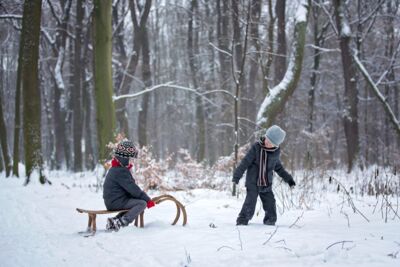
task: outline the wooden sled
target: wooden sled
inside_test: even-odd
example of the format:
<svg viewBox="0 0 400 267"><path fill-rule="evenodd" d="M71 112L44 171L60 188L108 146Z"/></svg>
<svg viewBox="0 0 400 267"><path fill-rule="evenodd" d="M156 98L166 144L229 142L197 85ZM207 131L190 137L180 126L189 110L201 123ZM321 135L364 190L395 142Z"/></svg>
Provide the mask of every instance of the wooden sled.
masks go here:
<svg viewBox="0 0 400 267"><path fill-rule="evenodd" d="M76 210L80 213L84 213L88 214L88 220L87 233L95 233L97 229L96 224L96 219L97 215L114 213L125 212L130 210L115 210L111 211L107 210L88 210L77 208ZM183 217L183 221L182 225L185 226L187 222L187 215L185 207L177 200L173 196L169 195L161 195L152 199L156 204L160 204L162 202L167 201L165 200L173 201L176 205L177 210L175 218L171 225L175 225L178 221L182 212ZM134 226L144 228L144 211L135 219Z"/></svg>

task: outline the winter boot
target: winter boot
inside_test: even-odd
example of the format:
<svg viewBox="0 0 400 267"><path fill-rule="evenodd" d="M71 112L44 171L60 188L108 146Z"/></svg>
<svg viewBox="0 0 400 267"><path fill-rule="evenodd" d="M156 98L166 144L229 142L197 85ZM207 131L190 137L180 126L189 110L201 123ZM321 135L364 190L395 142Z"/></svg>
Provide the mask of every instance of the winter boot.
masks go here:
<svg viewBox="0 0 400 267"><path fill-rule="evenodd" d="M248 225L248 221L247 220L238 218L236 222L236 224L237 226L242 225Z"/></svg>
<svg viewBox="0 0 400 267"><path fill-rule="evenodd" d="M118 232L121 227L125 226L121 218L115 217L111 217L113 218L108 218L107 221L106 229L109 231L114 231Z"/></svg>
<svg viewBox="0 0 400 267"><path fill-rule="evenodd" d="M276 221L276 219L270 218L266 216L265 216L263 221L264 225L269 225L274 226Z"/></svg>

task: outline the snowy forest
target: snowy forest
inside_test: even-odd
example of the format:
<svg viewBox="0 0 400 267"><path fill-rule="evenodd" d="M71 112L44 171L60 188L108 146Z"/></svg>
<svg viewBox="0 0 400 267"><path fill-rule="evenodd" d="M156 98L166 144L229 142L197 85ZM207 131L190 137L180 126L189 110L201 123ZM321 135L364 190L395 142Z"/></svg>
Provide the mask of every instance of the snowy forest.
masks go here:
<svg viewBox="0 0 400 267"><path fill-rule="evenodd" d="M18 162L31 162L32 168L66 169L73 171L90 170L108 156L106 146L118 134L122 134L139 145L149 147L157 161L176 156L184 148L195 161L211 166L222 156L230 156L239 147L254 141L268 125L277 124L288 131L283 159L292 169L345 167L349 170L375 165L399 167L400 157L398 52L399 48L399 1L302 1L300 7L298 1L166 1L42 1L3 1L0 6L1 36L1 145L2 149L0 169L18 175ZM277 102L262 111L261 106L266 97ZM275 93L282 86L282 96ZM38 55L31 58L34 49Z"/></svg>
<svg viewBox="0 0 400 267"><path fill-rule="evenodd" d="M0 242L0 248L12 243L11 249L0 252L0 265L13 266L96 265L111 265L123 254L121 266L132 266L126 259L133 252L126 248L118 251L113 245L113 237L120 241L132 236L134 246L141 246L136 263L141 266L259 266L266 263L263 253L247 255L245 251L251 251L268 246L276 252L271 261L275 266L317 266L328 262L332 266L398 266L400 255L399 213L400 175L400 0L36 0L0 0L0 198L0 218L11 217L0 228L0 233L6 233ZM96 236L97 244L72 235L86 223L84 216L76 214L75 207L105 209L101 193L117 144L126 139L131 140L140 151L131 171L138 185L151 196L168 193L186 204L189 225L184 228L165 224L175 207L158 205L146 213L147 228ZM242 178L239 184L232 183L232 175L249 149L273 125L278 125L287 133L281 148L280 160L297 185L288 187L284 178L273 182L279 220L277 227L266 233L262 225L256 224L252 229L233 226L247 192ZM60 226L65 228L61 238L68 248L87 245L96 252L85 257L77 247L66 254L57 241ZM164 241L155 246L162 254L156 255L148 251L158 239L157 233L168 239L176 239L177 253ZM32 228L45 235L32 234L30 242L22 238L29 230L24 221L33 216ZM18 257L33 245L31 265L27 263L28 256ZM42 258L35 255L40 249L51 250L50 254ZM105 251L114 256L104 261L96 256ZM54 218L61 207L71 211ZM189 245L188 230L197 242ZM260 216L262 204L258 203L255 217ZM326 234L321 226L334 225ZM19 218L18 210L24 210L27 214ZM99 225L105 224L105 218L99 216ZM44 203L45 211L33 202ZM30 211L40 209L41 217ZM13 192L27 198L21 201ZM309 236L314 244L307 243Z"/></svg>

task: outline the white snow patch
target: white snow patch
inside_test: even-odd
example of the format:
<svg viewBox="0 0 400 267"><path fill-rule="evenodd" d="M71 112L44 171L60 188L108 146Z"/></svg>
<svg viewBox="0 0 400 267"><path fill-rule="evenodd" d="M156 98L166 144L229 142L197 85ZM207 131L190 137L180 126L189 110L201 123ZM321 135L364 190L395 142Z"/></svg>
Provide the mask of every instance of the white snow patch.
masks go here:
<svg viewBox="0 0 400 267"><path fill-rule="evenodd" d="M84 238L76 233L85 229L87 222L87 216L76 212L75 208L104 209L101 191L97 192L93 185L97 180L94 173L81 173L55 172L46 172L53 183L51 187L35 183L23 187L23 179L5 178L4 173L0 173L0 217L2 221L0 225L0 266L270 266L360 266L364 267L381 266L399 266L399 259L389 255L398 255L400 248L400 219L391 217L385 224L379 210L381 203L374 212L377 201L375 197L352 195L355 205L370 219L369 223L360 215L353 212L343 193L336 193L336 185L320 179L314 181L309 193L319 195L310 208L284 210L283 214L280 200L282 196L280 192L275 192L279 212L277 227L262 225L263 213L259 202L256 208L256 213L248 226L235 227L235 221L244 200L243 194L238 198L230 196L230 192L201 189L188 191L168 192L184 204L188 213L188 224L184 227L180 226L181 221L175 226L170 225L175 215L175 206L171 203L165 202L145 212L145 227L141 229L129 226L116 233L98 233L95 237ZM339 171L328 174L341 180L344 185L357 187L356 181L359 174L348 175ZM300 173L296 173L298 188L290 192L282 183L283 191L300 197L303 188L311 183L299 178ZM98 229L104 229L107 215L100 215L97 220ZM398 203L393 198L392 205L396 210ZM153 197L161 192L148 192ZM297 201L302 198L295 197L295 204L302 206ZM244 190L241 183L238 190ZM277 191L281 185L277 182Z"/></svg>

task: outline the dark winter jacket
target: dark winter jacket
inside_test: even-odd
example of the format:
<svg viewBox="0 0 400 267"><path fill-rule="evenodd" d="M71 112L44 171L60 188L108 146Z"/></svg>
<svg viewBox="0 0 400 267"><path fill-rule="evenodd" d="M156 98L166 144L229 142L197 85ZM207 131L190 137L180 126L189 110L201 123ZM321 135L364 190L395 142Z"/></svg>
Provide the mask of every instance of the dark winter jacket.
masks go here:
<svg viewBox="0 0 400 267"><path fill-rule="evenodd" d="M246 187L248 188L257 189L257 181L259 176L260 154L261 146L260 142L256 142L251 147L234 172L232 182L238 183L241 178L247 169L246 180ZM277 150L267 152L268 156L267 165L268 189L271 190L273 179L273 171L277 172L280 177L282 177L285 182L293 181L293 177L285 170L281 163L280 158L280 148L275 149Z"/></svg>
<svg viewBox="0 0 400 267"><path fill-rule="evenodd" d="M139 188L129 170L125 167L113 167L108 171L103 187L103 197L107 210L114 210L121 209L128 201L128 200L133 198L137 199L141 199L147 202L150 200L149 196L143 191Z"/></svg>

